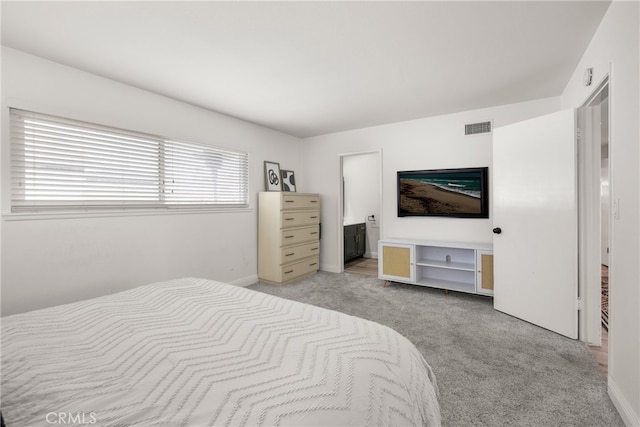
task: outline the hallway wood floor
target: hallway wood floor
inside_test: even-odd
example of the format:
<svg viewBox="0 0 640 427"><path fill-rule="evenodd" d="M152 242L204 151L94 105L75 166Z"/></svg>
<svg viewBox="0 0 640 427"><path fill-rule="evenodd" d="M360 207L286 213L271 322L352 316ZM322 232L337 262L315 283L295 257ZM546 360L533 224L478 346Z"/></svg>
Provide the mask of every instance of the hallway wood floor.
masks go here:
<svg viewBox="0 0 640 427"><path fill-rule="evenodd" d="M368 276L378 276L378 260L373 258L366 258L362 257L349 261L344 264L344 271L350 273L360 274Z"/></svg>
<svg viewBox="0 0 640 427"><path fill-rule="evenodd" d="M602 346L589 346L590 353L598 365L600 371L606 380L608 373L608 334L607 330L603 326L602 331Z"/></svg>

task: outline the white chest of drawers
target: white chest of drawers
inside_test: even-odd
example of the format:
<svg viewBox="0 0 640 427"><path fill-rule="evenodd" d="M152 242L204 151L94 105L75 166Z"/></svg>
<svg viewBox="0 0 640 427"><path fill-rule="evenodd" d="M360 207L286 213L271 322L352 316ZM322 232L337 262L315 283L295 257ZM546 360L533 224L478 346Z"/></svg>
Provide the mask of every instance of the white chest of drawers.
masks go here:
<svg viewBox="0 0 640 427"><path fill-rule="evenodd" d="M320 199L319 194L283 192L260 192L259 197L258 248L258 276L261 281L273 284L284 284L316 273L319 267Z"/></svg>

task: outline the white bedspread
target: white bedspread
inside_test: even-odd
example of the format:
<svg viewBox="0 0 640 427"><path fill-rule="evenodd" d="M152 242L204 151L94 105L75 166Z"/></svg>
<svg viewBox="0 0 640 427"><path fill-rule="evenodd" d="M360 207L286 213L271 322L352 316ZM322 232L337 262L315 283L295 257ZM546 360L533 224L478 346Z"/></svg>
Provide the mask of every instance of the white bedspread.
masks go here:
<svg viewBox="0 0 640 427"><path fill-rule="evenodd" d="M59 424L137 426L335 425L354 426L440 425L440 416L434 375L423 357L409 341L389 328L363 319L222 283L199 279L183 279L143 286L113 295L2 318L2 412L8 427Z"/></svg>

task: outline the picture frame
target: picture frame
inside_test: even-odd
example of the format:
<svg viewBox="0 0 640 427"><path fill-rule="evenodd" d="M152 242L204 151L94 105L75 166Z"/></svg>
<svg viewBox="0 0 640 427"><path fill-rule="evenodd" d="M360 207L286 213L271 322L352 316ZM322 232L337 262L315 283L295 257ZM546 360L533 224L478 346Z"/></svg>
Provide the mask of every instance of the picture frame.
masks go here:
<svg viewBox="0 0 640 427"><path fill-rule="evenodd" d="M282 181L281 177L280 166L278 162L264 161L265 181L265 187L266 191L282 191Z"/></svg>
<svg viewBox="0 0 640 427"><path fill-rule="evenodd" d="M288 170L281 170L282 191L289 192L296 192L296 186L294 174L294 171Z"/></svg>

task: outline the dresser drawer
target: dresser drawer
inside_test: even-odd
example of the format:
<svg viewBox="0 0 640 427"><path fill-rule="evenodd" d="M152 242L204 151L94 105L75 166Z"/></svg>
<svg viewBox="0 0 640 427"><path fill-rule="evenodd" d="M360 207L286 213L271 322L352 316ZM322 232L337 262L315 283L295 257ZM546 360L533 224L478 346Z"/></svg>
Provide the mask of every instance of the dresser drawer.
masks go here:
<svg viewBox="0 0 640 427"><path fill-rule="evenodd" d="M285 210L282 214L282 228L296 227L300 226L309 225L315 225L319 224L319 219L320 215L318 210L314 210L312 211L304 211L296 212L292 211L290 212Z"/></svg>
<svg viewBox="0 0 640 427"><path fill-rule="evenodd" d="M319 266L319 258L318 256L296 263L284 266L282 266L282 282L286 282L294 279L299 277L314 273L318 270Z"/></svg>
<svg viewBox="0 0 640 427"><path fill-rule="evenodd" d="M301 259L315 255L318 255L319 251L319 242L315 242L301 245L284 247L282 250L282 256L281 258L282 264L293 262Z"/></svg>
<svg viewBox="0 0 640 427"><path fill-rule="evenodd" d="M313 208L320 209L320 199L319 195L313 194L302 194L298 195L294 194L282 194L282 209L288 210L289 209Z"/></svg>
<svg viewBox="0 0 640 427"><path fill-rule="evenodd" d="M292 229L285 229L281 231L281 244L283 247L300 243L316 241L319 240L319 226L311 226L313 227L308 227Z"/></svg>

